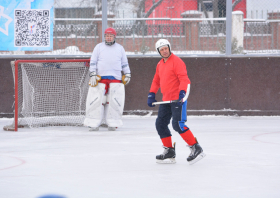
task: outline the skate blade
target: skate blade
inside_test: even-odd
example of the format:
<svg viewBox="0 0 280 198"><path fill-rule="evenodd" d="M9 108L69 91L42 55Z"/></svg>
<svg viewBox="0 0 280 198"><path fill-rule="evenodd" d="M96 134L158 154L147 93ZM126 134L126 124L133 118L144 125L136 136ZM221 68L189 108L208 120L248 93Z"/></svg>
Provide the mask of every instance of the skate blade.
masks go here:
<svg viewBox="0 0 280 198"><path fill-rule="evenodd" d="M168 158L164 160L156 160L156 163L163 164L175 164L176 162L175 158Z"/></svg>
<svg viewBox="0 0 280 198"><path fill-rule="evenodd" d="M99 128L90 128L89 131L91 132L95 131L99 131Z"/></svg>
<svg viewBox="0 0 280 198"><path fill-rule="evenodd" d="M190 161L189 162L190 166L191 165L197 162L206 156L206 154L202 153L198 155L194 160Z"/></svg>

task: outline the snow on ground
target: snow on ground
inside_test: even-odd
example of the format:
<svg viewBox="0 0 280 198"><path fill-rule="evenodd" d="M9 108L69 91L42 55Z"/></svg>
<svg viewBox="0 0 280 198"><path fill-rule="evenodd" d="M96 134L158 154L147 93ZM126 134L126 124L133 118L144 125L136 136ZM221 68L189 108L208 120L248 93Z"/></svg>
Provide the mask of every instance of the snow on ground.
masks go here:
<svg viewBox="0 0 280 198"><path fill-rule="evenodd" d="M37 198L43 195L52 194L61 195L67 198L158 198L204 197L225 198L237 198L280 197L280 117L255 117L189 116L188 125L198 139L206 154L205 158L193 165L187 163L186 158L190 152L186 145L177 133L172 130L172 139L177 143L176 152L177 150L176 164L155 164L155 156L163 151L160 140L155 129L154 124L156 117L132 117L126 116L124 120L124 126L113 132L103 128L98 132L89 132L87 127L52 127L25 129L21 129L17 132L9 132L0 130L0 198ZM0 128L11 123L11 119L0 118Z"/></svg>

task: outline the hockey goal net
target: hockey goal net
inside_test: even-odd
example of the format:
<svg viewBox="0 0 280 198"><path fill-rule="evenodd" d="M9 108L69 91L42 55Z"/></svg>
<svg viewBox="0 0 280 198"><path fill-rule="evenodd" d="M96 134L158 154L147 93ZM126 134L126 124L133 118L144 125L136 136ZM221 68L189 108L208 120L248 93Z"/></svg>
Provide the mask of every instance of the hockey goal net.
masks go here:
<svg viewBox="0 0 280 198"><path fill-rule="evenodd" d="M88 84L89 80L89 59L69 60L19 60L11 62L14 80L15 99L14 108L14 119L12 124L4 127L4 130L15 131L22 127L31 127L58 126L78 126L82 125L85 117L86 99L89 86Z"/></svg>

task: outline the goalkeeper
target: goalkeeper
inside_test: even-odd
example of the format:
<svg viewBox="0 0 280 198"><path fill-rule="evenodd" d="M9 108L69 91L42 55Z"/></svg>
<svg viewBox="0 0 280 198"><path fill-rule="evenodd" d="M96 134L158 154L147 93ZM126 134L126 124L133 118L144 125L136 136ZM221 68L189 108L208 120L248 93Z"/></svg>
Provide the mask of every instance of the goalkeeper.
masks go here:
<svg viewBox="0 0 280 198"><path fill-rule="evenodd" d="M83 125L90 127L90 131L98 131L100 126L108 126L108 130L114 131L123 124L122 121L122 116L124 105L125 96L124 85L126 85L130 82L131 74L126 54L123 46L115 42L116 32L114 28L107 28L104 33L105 41L96 45L91 56L90 63L90 69L89 67L90 75L89 88L86 105L86 117Z"/></svg>

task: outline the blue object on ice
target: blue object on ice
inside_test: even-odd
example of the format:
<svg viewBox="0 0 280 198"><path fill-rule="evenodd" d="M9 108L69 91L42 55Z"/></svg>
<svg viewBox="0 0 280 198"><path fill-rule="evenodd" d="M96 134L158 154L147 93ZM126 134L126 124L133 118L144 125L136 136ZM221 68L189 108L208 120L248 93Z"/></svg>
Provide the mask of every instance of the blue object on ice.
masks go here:
<svg viewBox="0 0 280 198"><path fill-rule="evenodd" d="M59 195L45 195L38 197L39 198L66 198L66 197Z"/></svg>

